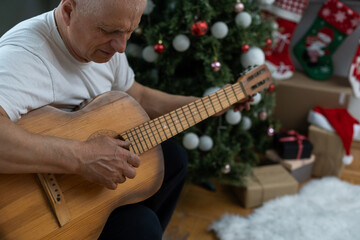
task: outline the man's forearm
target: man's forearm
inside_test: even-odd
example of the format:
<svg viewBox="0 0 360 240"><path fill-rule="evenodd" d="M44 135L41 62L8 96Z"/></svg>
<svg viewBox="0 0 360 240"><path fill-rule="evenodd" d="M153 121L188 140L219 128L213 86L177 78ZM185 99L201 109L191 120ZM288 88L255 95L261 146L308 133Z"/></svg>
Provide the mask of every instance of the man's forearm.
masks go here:
<svg viewBox="0 0 360 240"><path fill-rule="evenodd" d="M69 143L70 140L33 134L23 129L12 122L7 118L3 116L0 116L0 173L44 173L48 172L55 173L73 173L77 167L76 162L75 161L71 161L69 156L74 155L74 149L77 142Z"/></svg>

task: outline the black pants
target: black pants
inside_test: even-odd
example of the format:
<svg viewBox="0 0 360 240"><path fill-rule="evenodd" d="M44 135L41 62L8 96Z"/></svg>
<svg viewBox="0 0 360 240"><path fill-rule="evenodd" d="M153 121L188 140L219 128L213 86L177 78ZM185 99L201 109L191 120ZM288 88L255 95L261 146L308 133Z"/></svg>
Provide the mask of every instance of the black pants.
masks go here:
<svg viewBox="0 0 360 240"><path fill-rule="evenodd" d="M164 180L160 189L150 198L142 202L134 204L122 206L114 210L109 217L101 234L99 240L117 239L132 240L143 240L147 239L152 240L161 240L163 232L169 222L184 184L185 180L187 165L187 157L186 152L179 144L172 140L168 140L162 143L165 165L165 171Z"/></svg>

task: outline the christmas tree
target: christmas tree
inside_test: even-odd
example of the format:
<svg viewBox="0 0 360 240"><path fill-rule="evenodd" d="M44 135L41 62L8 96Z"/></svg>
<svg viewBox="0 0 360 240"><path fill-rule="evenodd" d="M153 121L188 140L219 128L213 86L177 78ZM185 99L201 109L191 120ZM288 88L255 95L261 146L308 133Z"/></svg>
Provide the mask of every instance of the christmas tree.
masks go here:
<svg viewBox="0 0 360 240"><path fill-rule="evenodd" d="M253 0L152 0L148 0L146 10L139 26L128 43L127 54L130 64L135 72L137 81L145 85L171 93L202 97L215 91L227 84L235 82L241 72L249 66L264 64L264 54L263 49L270 48L272 41L271 36L275 29L272 19L265 19L259 7L259 1ZM188 179L194 182L215 179L220 182L236 185L242 183L242 178L250 173L251 168L258 163L258 153L263 153L272 143L272 134L277 127L272 118L272 110L275 104L273 86L268 89L255 95L249 111L235 112L231 110L219 117L211 117L177 135L176 139L183 144L188 151L189 157Z"/></svg>

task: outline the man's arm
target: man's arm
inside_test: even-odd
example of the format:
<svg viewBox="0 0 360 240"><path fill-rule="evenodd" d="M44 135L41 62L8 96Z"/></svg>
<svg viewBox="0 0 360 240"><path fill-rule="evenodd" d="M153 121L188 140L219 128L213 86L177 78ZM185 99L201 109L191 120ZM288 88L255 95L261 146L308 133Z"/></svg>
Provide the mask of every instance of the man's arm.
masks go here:
<svg viewBox="0 0 360 240"><path fill-rule="evenodd" d="M197 97L176 95L170 94L157 90L144 86L139 83L135 81L131 88L126 92L130 95L136 99L148 114L151 119L158 117L178 108L182 106L190 103L198 99Z"/></svg>
<svg viewBox="0 0 360 240"><path fill-rule="evenodd" d="M4 109L0 105L0 173L4 174L11 173L61 173L78 174L89 180L103 185L111 189L115 189L117 184L125 181L126 177L131 178L135 177L136 172L132 167L138 167L140 163L139 157L125 149L129 147L130 143L105 136L84 142L48 136L44 136L31 133L18 126L9 119Z"/></svg>

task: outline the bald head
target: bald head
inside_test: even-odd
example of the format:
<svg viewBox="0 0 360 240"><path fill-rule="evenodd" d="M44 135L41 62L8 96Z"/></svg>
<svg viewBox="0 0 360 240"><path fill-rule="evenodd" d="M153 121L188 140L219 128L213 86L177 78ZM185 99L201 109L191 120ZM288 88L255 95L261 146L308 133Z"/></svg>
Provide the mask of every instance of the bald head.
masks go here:
<svg viewBox="0 0 360 240"><path fill-rule="evenodd" d="M91 14L96 15L98 15L104 8L105 7L116 8L114 7L122 6L128 8L132 8L137 13L142 10L143 10L142 7L145 2L146 5L146 0L73 0L76 4L79 11L85 15Z"/></svg>

